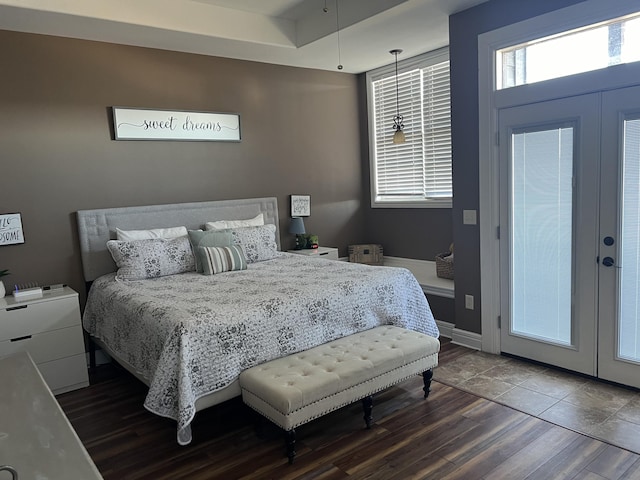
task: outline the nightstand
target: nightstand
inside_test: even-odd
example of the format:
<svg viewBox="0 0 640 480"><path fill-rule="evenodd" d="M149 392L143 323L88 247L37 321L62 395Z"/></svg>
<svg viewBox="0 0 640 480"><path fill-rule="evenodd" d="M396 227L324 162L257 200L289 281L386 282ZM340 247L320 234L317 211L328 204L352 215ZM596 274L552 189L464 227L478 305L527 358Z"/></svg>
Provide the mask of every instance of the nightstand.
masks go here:
<svg viewBox="0 0 640 480"><path fill-rule="evenodd" d="M89 385L83 331L81 323L78 295L72 288L65 287L60 289L45 291L41 298L17 301L10 295L0 299L0 357L27 350L50 388L56 395Z"/></svg>
<svg viewBox="0 0 640 480"><path fill-rule="evenodd" d="M320 247L312 249L288 250L289 253L292 253L309 256L315 256L326 259L335 260L339 260L338 252L338 248L330 247Z"/></svg>

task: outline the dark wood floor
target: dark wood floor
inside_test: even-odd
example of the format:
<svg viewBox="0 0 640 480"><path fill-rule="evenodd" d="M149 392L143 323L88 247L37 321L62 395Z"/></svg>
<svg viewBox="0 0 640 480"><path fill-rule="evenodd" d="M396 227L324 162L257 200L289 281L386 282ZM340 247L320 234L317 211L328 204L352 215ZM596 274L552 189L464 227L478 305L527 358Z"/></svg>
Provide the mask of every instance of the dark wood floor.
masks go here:
<svg viewBox="0 0 640 480"><path fill-rule="evenodd" d="M289 466L284 455L284 442L278 430L267 428L260 439L256 434L254 414L239 401L234 400L197 414L193 427L193 442L188 446L177 446L175 423L147 412L142 405L146 388L127 373L107 368L91 387L59 396L58 400L103 476L106 480L165 479L233 479L246 478L269 479L466 479L582 479L595 480L640 479L640 456L535 418L498 404L435 382L429 399L422 400L421 379L417 377L377 395L374 400L374 427L365 431L360 404L346 407L298 429L298 455L293 465ZM471 351L461 347L444 342L440 357L441 365Z"/></svg>

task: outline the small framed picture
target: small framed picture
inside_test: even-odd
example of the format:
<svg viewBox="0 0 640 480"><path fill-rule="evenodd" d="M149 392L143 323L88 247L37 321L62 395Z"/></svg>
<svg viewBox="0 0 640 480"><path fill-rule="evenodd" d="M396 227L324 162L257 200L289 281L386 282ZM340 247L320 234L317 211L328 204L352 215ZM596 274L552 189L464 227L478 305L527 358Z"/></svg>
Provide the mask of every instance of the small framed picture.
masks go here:
<svg viewBox="0 0 640 480"><path fill-rule="evenodd" d="M0 215L0 245L7 245L24 243L24 239L21 218L21 213L11 213L9 214L4 214Z"/></svg>
<svg viewBox="0 0 640 480"><path fill-rule="evenodd" d="M291 217L306 217L310 216L310 195L291 195Z"/></svg>

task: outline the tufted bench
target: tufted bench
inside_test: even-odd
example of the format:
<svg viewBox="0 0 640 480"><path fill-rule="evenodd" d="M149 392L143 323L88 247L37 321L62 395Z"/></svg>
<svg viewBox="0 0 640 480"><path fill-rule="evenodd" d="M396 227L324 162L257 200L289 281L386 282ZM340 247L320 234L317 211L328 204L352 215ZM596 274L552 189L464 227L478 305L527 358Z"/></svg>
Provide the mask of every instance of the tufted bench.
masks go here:
<svg viewBox="0 0 640 480"><path fill-rule="evenodd" d="M424 398L429 395L433 367L437 366L440 344L437 339L414 331L387 325L344 337L312 349L264 363L242 372L239 379L243 402L286 431L287 455L291 464L295 455L295 428L312 420L362 398L367 429L371 426L372 395L414 375L422 373L424 382Z"/></svg>

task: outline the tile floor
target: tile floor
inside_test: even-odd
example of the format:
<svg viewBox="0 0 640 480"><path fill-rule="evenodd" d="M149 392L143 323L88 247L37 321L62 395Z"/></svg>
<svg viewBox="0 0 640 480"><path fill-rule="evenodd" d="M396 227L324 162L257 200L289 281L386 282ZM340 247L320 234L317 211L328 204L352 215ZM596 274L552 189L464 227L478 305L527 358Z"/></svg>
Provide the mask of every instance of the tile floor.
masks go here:
<svg viewBox="0 0 640 480"><path fill-rule="evenodd" d="M593 437L640 454L640 392L615 386L585 377L507 357L472 351L434 369L434 380L462 389L564 427Z"/></svg>

